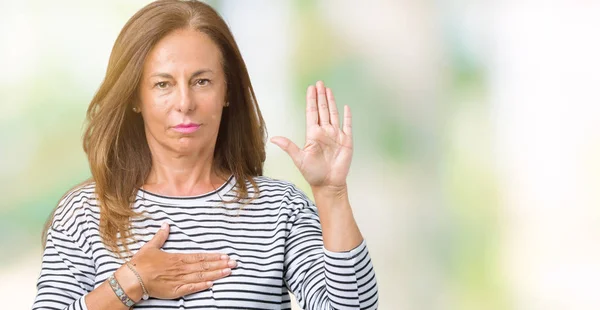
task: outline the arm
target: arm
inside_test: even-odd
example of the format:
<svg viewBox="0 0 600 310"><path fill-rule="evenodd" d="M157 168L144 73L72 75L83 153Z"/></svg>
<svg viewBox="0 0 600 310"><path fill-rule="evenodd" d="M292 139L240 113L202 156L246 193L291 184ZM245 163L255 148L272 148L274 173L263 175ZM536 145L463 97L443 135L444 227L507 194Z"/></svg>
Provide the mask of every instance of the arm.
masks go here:
<svg viewBox="0 0 600 310"><path fill-rule="evenodd" d="M349 251L355 248L362 243L363 239L353 215L348 196L347 187L337 188L339 189L329 188L313 187L312 190L317 206L319 206L319 215L322 226L324 246L328 250L335 252L340 252Z"/></svg>
<svg viewBox="0 0 600 310"><path fill-rule="evenodd" d="M74 238L59 230L50 227L42 261L42 269L37 284L37 292L32 309L57 310L98 310L103 309L126 310L127 308L116 296L106 281L94 290L95 267L89 254L90 249L78 244ZM134 275L123 268L118 269L116 276L129 297L136 301L141 299L141 289Z"/></svg>
<svg viewBox="0 0 600 310"><path fill-rule="evenodd" d="M302 149L285 137L275 137L270 140L287 152L313 190L318 209L306 198L305 206L293 222L286 251L287 267L286 279L303 307L310 309L369 309L377 307L377 289L375 277L366 246L354 219L348 199L346 182L353 154L352 117L349 106L345 106L342 128L340 130L339 115L332 91L324 86L323 81L318 81L315 86L308 86L306 100L306 142Z"/></svg>
<svg viewBox="0 0 600 310"><path fill-rule="evenodd" d="M328 239L323 215L319 214L315 205L300 191L293 187L284 198L285 203L295 206L295 210L289 222L290 232L286 240L285 261L285 279L289 288L293 293L303 309L377 309L378 303L378 290L374 271L366 244L361 238L352 240L352 236L360 236L358 230L346 229L341 225L327 228L328 233L333 233L329 239L331 246L336 247L335 251L327 248L329 244L324 244L323 239ZM342 212L333 212L329 215L343 215ZM354 222L350 212L350 222ZM347 249L340 249L345 246L351 246ZM336 227L343 230L336 231Z"/></svg>

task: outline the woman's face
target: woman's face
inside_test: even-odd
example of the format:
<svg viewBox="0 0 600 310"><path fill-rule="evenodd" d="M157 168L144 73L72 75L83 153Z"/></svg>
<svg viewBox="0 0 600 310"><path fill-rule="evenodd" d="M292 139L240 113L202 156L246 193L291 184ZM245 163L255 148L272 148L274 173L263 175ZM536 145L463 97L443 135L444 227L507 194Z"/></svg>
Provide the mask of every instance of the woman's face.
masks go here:
<svg viewBox="0 0 600 310"><path fill-rule="evenodd" d="M173 32L161 39L150 52L145 60L142 77L139 87L139 107L144 121L147 140L153 154L166 151L178 155L194 155L208 150L212 155L217 136L223 109L226 101L226 83L222 67L220 50L206 34L192 29L181 29Z"/></svg>

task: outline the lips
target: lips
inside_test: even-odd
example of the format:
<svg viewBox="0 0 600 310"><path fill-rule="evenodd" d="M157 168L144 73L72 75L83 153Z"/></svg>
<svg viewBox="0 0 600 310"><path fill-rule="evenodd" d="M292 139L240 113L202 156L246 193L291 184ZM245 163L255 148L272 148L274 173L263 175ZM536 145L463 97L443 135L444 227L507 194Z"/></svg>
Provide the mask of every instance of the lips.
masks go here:
<svg viewBox="0 0 600 310"><path fill-rule="evenodd" d="M192 133L196 131L200 126L200 124L190 123L186 123L188 124L180 124L176 126L173 127L174 130L181 133Z"/></svg>

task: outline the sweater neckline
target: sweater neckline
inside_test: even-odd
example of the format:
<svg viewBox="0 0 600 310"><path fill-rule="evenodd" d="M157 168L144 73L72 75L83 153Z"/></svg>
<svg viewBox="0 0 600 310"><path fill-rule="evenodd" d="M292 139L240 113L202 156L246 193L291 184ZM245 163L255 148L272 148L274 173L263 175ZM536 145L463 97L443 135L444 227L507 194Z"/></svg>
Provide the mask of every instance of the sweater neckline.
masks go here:
<svg viewBox="0 0 600 310"><path fill-rule="evenodd" d="M200 195L188 196L171 196L159 194L149 191L145 189L139 188L136 196L143 199L147 200L151 200L159 202L172 202L176 201L185 202L193 202L210 200L217 199L221 200L224 194L228 193L235 185L236 183L233 173L223 184L216 189L206 193Z"/></svg>

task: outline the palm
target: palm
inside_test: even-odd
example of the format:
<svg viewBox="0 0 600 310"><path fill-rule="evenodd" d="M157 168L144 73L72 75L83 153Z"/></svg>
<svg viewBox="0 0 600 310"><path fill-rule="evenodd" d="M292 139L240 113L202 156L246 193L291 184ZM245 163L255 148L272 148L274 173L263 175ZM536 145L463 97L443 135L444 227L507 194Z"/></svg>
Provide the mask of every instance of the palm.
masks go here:
<svg viewBox="0 0 600 310"><path fill-rule="evenodd" d="M324 87L323 82L317 82L316 88L310 85L307 92L306 121L307 125L305 146L301 149L288 139L280 136L271 140L288 153L308 183L313 187L324 186L341 186L345 185L352 157L353 149L350 109L346 106L344 112L344 120L342 130L339 126L338 112L333 95L330 89Z"/></svg>

